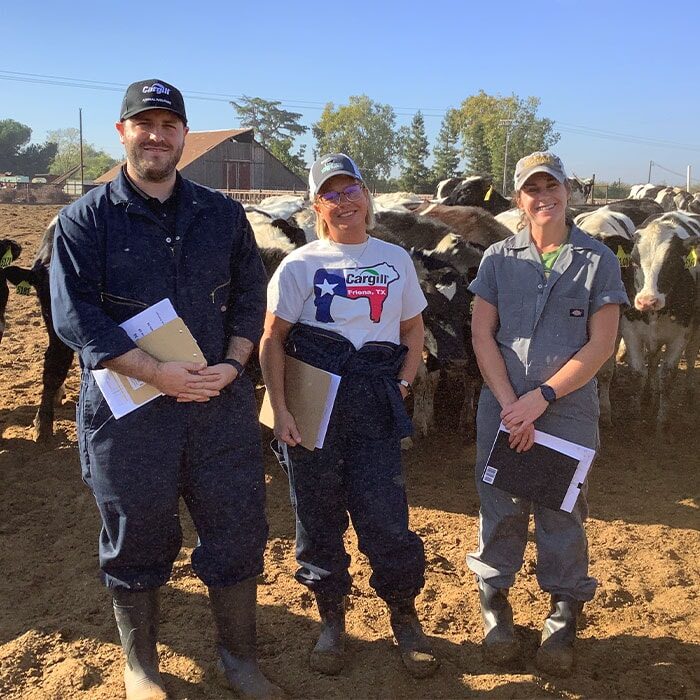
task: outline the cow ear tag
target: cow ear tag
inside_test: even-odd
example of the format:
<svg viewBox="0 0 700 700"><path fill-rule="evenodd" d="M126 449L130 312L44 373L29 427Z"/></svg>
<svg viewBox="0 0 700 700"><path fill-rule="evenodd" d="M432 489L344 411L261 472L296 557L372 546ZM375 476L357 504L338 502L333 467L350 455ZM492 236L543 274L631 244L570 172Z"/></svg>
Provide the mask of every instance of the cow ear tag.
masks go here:
<svg viewBox="0 0 700 700"><path fill-rule="evenodd" d="M12 251L9 248L5 253L0 260L0 268L5 268L9 266L13 261Z"/></svg>
<svg viewBox="0 0 700 700"><path fill-rule="evenodd" d="M697 248L693 247L688 254L685 259L685 268L690 269L694 267L698 264L698 257Z"/></svg>
<svg viewBox="0 0 700 700"><path fill-rule="evenodd" d="M493 185L491 185L487 191L484 198L484 201L489 201L491 197L493 190Z"/></svg>
<svg viewBox="0 0 700 700"><path fill-rule="evenodd" d="M629 266L630 262L631 256L625 252L621 245L618 245L618 248L616 254L620 267L624 268Z"/></svg>
<svg viewBox="0 0 700 700"><path fill-rule="evenodd" d="M32 286L28 281L24 280L17 284L15 288L16 289L16 293L20 295L27 296L31 294Z"/></svg>

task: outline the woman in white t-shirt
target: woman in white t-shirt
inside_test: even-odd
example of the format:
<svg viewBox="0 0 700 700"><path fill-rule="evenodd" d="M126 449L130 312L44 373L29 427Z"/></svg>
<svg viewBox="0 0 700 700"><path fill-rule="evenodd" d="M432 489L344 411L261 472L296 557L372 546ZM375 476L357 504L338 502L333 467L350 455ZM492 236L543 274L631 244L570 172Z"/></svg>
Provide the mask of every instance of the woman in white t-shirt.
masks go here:
<svg viewBox="0 0 700 700"><path fill-rule="evenodd" d="M296 515L297 580L314 591L322 622L320 635L309 660L314 670L337 675L344 665L345 599L350 590L349 559L342 540L351 517L361 550L368 556L372 569L370 584L390 607L391 624L404 665L416 678L433 674L438 663L416 617L414 599L424 585L425 560L422 540L408 528L408 508L402 473L400 441L412 429L402 401L409 392L420 361L425 336L421 313L426 305L410 256L404 249L369 236L374 220L371 198L356 164L346 154L334 154L317 159L310 170L310 195L317 218L317 239L286 256L269 283L266 322L260 350L261 363L274 414L278 456L289 477L291 498ZM323 448L310 451L302 447L298 427L284 400L285 353L342 377Z"/></svg>

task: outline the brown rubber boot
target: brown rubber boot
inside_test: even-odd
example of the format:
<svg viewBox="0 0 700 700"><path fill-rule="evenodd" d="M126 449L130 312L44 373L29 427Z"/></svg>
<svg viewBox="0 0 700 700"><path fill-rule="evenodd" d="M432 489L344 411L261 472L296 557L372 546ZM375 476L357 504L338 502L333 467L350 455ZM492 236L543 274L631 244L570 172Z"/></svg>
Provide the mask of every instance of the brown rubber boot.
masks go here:
<svg viewBox="0 0 700 700"><path fill-rule="evenodd" d="M126 661L124 673L124 680L127 700L167 700L167 694L159 670L156 644L158 628L159 590L135 591L123 588L112 589L114 613Z"/></svg>
<svg viewBox="0 0 700 700"><path fill-rule="evenodd" d="M345 661L345 597L331 597L315 594L318 608L321 619L321 629L318 641L311 653L309 662L312 669L327 675L337 675L342 671Z"/></svg>
<svg viewBox="0 0 700 700"><path fill-rule="evenodd" d="M284 692L266 678L258 667L256 648L256 610L257 582L255 578L250 578L237 584L221 588L209 588L209 595L218 634L218 649L220 658L218 668L222 683L234 691L242 698L285 698Z"/></svg>
<svg viewBox="0 0 700 700"><path fill-rule="evenodd" d="M550 613L545 621L542 633L541 644L536 655L536 666L547 674L563 677L570 675L574 664L574 647L577 619L584 604L567 596L552 596Z"/></svg>
<svg viewBox="0 0 700 700"><path fill-rule="evenodd" d="M411 598L389 604L391 625L399 650L403 664L413 678L425 678L434 674L439 667L439 663L433 652L429 639L424 634L415 609L415 598Z"/></svg>
<svg viewBox="0 0 700 700"><path fill-rule="evenodd" d="M513 623L513 612L508 600L508 589L499 589L491 586L480 579L478 585L480 605L484 629L484 639L482 645L483 653L486 660L498 665L507 664L515 660L519 655L520 650Z"/></svg>

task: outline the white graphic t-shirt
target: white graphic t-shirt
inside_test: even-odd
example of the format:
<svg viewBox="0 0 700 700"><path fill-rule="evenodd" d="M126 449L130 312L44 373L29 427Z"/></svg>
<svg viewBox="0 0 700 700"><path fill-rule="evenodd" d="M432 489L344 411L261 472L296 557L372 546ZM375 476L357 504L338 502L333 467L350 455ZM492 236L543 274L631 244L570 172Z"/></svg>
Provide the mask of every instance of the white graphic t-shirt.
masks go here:
<svg viewBox="0 0 700 700"><path fill-rule="evenodd" d="M399 323L419 314L427 305L409 254L398 246L370 237L365 244L340 244L327 240L312 241L286 256L274 274L268 286L268 312L291 323L300 322L311 326L330 329L348 339L358 349L370 341L389 341L399 344Z"/></svg>

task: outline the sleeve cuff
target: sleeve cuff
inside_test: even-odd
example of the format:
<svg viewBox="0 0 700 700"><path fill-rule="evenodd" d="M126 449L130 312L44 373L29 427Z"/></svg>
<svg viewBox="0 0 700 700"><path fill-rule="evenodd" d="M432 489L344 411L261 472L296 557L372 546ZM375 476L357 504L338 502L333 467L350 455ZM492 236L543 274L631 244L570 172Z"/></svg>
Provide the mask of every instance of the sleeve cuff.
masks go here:
<svg viewBox="0 0 700 700"><path fill-rule="evenodd" d="M471 282L468 288L470 292L480 297L492 305L497 307L497 296L487 285L477 278Z"/></svg>
<svg viewBox="0 0 700 700"><path fill-rule="evenodd" d="M611 291L598 295L591 304L589 315L592 315L605 305L612 304L620 305L622 311L629 307L630 303L626 293L621 291Z"/></svg>

